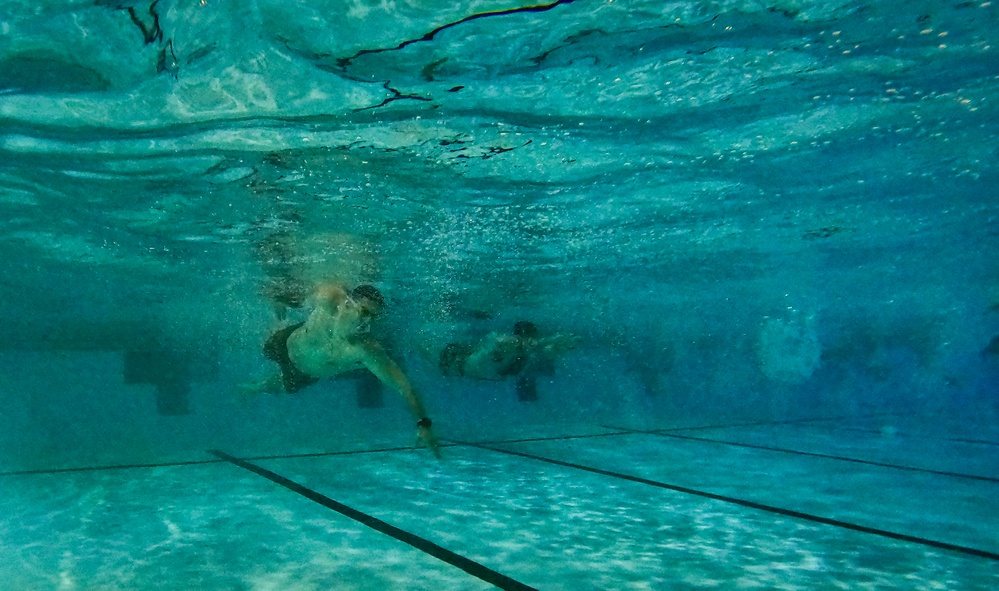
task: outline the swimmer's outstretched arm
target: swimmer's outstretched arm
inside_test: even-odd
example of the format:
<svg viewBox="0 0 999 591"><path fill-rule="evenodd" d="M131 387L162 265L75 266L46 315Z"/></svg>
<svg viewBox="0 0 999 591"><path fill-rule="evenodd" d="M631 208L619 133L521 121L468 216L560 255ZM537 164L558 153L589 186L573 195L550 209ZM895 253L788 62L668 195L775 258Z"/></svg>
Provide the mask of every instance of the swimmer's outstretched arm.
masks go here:
<svg viewBox="0 0 999 591"><path fill-rule="evenodd" d="M411 410L417 421L418 435L419 440L430 449L436 457L440 459L440 452L437 440L432 430L430 422L423 404L408 378L395 361L390 358L381 346L376 342L370 341L364 344L365 353L364 364L383 383L399 392Z"/></svg>
<svg viewBox="0 0 999 591"><path fill-rule="evenodd" d="M542 351L549 355L561 355L577 347L580 343L582 339L575 335L559 333L551 336L539 339L538 343Z"/></svg>

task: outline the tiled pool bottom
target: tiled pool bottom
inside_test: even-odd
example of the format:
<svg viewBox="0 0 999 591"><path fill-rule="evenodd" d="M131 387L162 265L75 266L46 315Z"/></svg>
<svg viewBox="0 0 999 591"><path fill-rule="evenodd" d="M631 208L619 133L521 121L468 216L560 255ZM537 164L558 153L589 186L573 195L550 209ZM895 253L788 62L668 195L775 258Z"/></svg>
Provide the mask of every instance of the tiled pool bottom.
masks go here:
<svg viewBox="0 0 999 591"><path fill-rule="evenodd" d="M999 464L993 440L958 441L918 436L918 424L889 433L857 423L812 422L799 424L740 426L637 433L606 427L600 435L446 447L443 462L433 462L423 449L224 461L208 453L197 463L156 467L0 475L0 589L27 591L54 589L347 590L556 589L560 590L677 589L920 589L991 590L999 588Z"/></svg>

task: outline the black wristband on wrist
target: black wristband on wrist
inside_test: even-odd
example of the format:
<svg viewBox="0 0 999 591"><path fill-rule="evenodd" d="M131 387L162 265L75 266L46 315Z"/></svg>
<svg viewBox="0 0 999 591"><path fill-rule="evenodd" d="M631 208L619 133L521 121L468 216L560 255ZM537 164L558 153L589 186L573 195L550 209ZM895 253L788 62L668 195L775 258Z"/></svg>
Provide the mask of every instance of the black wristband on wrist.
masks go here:
<svg viewBox="0 0 999 591"><path fill-rule="evenodd" d="M432 425L431 419L427 417L422 417L417 423L417 427L419 428L421 427L429 429Z"/></svg>

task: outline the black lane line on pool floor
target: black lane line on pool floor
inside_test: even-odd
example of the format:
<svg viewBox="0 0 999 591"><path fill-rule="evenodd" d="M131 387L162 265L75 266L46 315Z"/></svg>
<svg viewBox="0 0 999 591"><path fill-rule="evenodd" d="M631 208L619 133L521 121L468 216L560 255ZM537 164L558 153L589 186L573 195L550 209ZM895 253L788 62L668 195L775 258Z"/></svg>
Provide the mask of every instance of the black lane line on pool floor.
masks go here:
<svg viewBox="0 0 999 591"><path fill-rule="evenodd" d="M466 446L533 460L601 475L718 501L798 519L868 534L992 560L999 561L999 554L975 548L904 534L796 511L747 500L647 479L622 473L517 451L495 448L470 442L453 441Z"/></svg>
<svg viewBox="0 0 999 591"><path fill-rule="evenodd" d="M885 463L855 458L762 445L675 434L667 430L640 430L609 426L603 426L612 429L616 429L622 432L640 435L647 435L700 442L712 443L721 445L753 449L848 462L878 467L952 477L957 478L999 483L999 478L923 468Z"/></svg>
<svg viewBox="0 0 999 591"><path fill-rule="evenodd" d="M462 570L469 574L501 589L516 591L536 591L538 590L520 582L414 534L401 529L370 515L343 504L267 469L217 450L209 450L209 452L224 461L265 478L331 510L406 544Z"/></svg>

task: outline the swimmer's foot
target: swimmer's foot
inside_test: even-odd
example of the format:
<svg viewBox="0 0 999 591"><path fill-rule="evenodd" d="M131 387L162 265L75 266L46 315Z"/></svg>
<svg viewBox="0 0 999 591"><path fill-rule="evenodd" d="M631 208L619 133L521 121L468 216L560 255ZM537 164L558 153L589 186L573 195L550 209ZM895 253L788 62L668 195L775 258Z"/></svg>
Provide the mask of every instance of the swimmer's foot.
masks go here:
<svg viewBox="0 0 999 591"><path fill-rule="evenodd" d="M252 400L264 394L276 394L281 391L280 384L273 378L269 378L264 380L256 382L245 382L237 385L236 389L242 399L247 400Z"/></svg>

